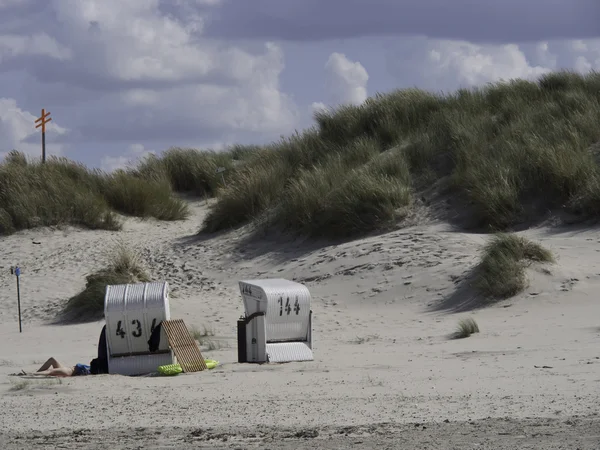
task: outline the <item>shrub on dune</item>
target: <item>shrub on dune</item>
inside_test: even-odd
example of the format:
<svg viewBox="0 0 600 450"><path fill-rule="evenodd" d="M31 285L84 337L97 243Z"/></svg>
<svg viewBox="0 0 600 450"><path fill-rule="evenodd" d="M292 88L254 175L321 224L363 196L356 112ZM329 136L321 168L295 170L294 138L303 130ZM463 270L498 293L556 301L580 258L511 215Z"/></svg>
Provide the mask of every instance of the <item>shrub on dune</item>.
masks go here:
<svg viewBox="0 0 600 450"><path fill-rule="evenodd" d="M19 230L41 226L76 225L88 228L116 230L120 228L120 224L105 198L99 193L100 175L89 171L83 166L61 159L52 158L45 164L29 163L22 154L14 152L0 166L0 233L5 234Z"/></svg>
<svg viewBox="0 0 600 450"><path fill-rule="evenodd" d="M85 290L69 299L64 308L63 315L66 321L76 321L97 320L103 317L104 305L104 298L107 285L114 285L147 282L151 281L138 256L124 244L120 243L115 248L109 257L105 267L87 276Z"/></svg>
<svg viewBox="0 0 600 450"><path fill-rule="evenodd" d="M526 267L533 262L543 263L555 261L552 253L540 245L522 237L511 234L498 234L484 247L481 261L475 272L474 287L484 296L490 299L501 299L513 296L524 290L527 286Z"/></svg>
<svg viewBox="0 0 600 450"><path fill-rule="evenodd" d="M115 213L140 217L151 217L161 220L177 220L186 218L189 213L187 204L174 196L168 181L160 177L141 178L120 170L109 175L99 170L91 170L80 164L64 158L50 157L45 164L30 161L21 153L12 151L0 165L0 234L12 233L18 230L43 226L71 225L94 229L119 230L122 226Z"/></svg>

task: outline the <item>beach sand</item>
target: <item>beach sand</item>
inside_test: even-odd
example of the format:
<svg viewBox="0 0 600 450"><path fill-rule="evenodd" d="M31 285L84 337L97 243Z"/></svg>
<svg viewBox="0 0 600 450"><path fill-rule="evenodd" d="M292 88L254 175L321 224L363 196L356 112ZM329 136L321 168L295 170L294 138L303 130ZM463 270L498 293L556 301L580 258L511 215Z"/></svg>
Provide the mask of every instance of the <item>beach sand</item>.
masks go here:
<svg viewBox="0 0 600 450"><path fill-rule="evenodd" d="M128 219L122 232L91 231L72 228L27 230L0 239L0 449L17 449L42 445L59 448L304 448L517 449L600 448L600 300L600 229L532 229L522 233L555 252L557 263L528 269L530 285L521 295L483 308L464 285L469 272L478 261L479 252L489 235L454 232L445 224L428 223L344 243L313 243L277 238L249 240L244 229L205 238L194 236L208 207L205 202L191 202L193 214L187 221L169 223ZM168 281L171 287L171 318L184 320L187 325L213 328L218 349L202 348L204 356L221 362L215 370L169 377L130 377L106 375L60 379L33 379L8 376L23 369L33 371L51 355L65 364L87 363L95 357L103 321L79 324L56 323L57 315L67 299L84 288L86 275L102 267L105 254L120 239L142 255L154 279ZM251 278L284 278L304 283L312 292L315 361L274 365L237 364L236 321L244 311L237 281ZM459 319L473 316L481 331L465 339L450 339ZM18 264L24 269L21 278L23 333L18 333L16 280L9 267Z"/></svg>

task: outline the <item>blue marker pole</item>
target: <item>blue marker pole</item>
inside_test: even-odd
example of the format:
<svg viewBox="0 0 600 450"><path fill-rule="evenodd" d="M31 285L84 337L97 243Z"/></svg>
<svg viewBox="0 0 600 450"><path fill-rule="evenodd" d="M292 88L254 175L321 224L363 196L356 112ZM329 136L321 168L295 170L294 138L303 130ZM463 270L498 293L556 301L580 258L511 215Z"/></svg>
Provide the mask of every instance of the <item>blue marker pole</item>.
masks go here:
<svg viewBox="0 0 600 450"><path fill-rule="evenodd" d="M21 270L18 266L14 268L14 274L16 275L17 283L17 289L18 305L19 327L20 334L22 332L21 315L20 294L20 278ZM11 267L11 272L13 272L13 270Z"/></svg>

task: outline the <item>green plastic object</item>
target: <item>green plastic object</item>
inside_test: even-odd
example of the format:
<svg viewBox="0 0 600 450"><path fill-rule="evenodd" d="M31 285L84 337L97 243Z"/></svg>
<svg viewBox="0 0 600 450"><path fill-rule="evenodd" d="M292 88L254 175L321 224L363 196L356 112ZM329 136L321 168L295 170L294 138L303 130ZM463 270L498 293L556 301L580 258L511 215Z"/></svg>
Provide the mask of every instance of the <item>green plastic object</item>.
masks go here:
<svg viewBox="0 0 600 450"><path fill-rule="evenodd" d="M182 367L178 364L171 364L167 365L163 365L158 367L158 371L161 375L166 376L173 376L183 372ZM211 360L205 359L205 363L208 369L212 369L218 366L219 362L215 360Z"/></svg>
<svg viewBox="0 0 600 450"><path fill-rule="evenodd" d="M168 365L163 365L158 367L158 371L161 375L168 376L172 376L177 375L182 372L182 367L178 364L170 364Z"/></svg>
<svg viewBox="0 0 600 450"><path fill-rule="evenodd" d="M206 365L208 369L212 369L218 366L219 364L219 362L215 360L205 360Z"/></svg>

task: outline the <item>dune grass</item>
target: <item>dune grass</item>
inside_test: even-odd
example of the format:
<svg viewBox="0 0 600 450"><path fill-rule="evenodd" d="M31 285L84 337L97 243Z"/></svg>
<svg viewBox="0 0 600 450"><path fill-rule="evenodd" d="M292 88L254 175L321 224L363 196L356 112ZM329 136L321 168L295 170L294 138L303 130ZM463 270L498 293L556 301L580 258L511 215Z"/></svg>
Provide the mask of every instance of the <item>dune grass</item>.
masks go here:
<svg viewBox="0 0 600 450"><path fill-rule="evenodd" d="M119 230L121 226L117 213L145 218L152 217L163 220L177 220L186 218L189 213L187 204L174 196L168 180L159 177L144 178L121 171L110 174L97 170L91 170L82 165L63 158L51 158L45 163L28 161L22 153L12 151L0 165L0 234L8 234L19 230L41 226L73 225L93 229Z"/></svg>
<svg viewBox="0 0 600 450"><path fill-rule="evenodd" d="M491 239L483 249L482 260L476 269L473 285L480 294L489 299L504 299L515 295L523 291L527 286L526 267L533 262L544 263L554 262L554 258L551 252L540 245L524 238L513 234L498 234Z"/></svg>
<svg viewBox="0 0 600 450"><path fill-rule="evenodd" d="M600 214L600 170L590 147L600 140L600 74L577 75L566 71L545 75L536 81L515 80L444 95L409 89L369 98L362 106L348 106L315 114L316 127L269 145L254 153L234 175L226 188L217 192L217 200L202 225L202 232L212 232L255 221L263 221L295 232L313 235L351 235L392 225L402 218L422 186L430 187L433 181L443 182L446 194L451 194L468 206L461 213L473 219L471 225L499 232L522 221L534 220L552 209L565 209L586 218Z"/></svg>
<svg viewBox="0 0 600 450"><path fill-rule="evenodd" d="M138 255L124 243L119 242L108 256L106 266L86 277L86 286L83 291L69 299L64 308L63 315L66 321L78 321L97 320L102 318L104 310L104 298L107 285L131 284L151 281L150 276L146 271Z"/></svg>
<svg viewBox="0 0 600 450"><path fill-rule="evenodd" d="M153 218L166 221L186 219L189 215L189 208L187 203L180 199L174 197L169 180L165 177L157 176L147 179L131 175L123 171L119 171L101 177L101 193L110 207L119 212L126 215L144 218Z"/></svg>
<svg viewBox="0 0 600 450"><path fill-rule="evenodd" d="M452 205L445 218L492 232L506 231L518 223L538 221L550 211L565 211L583 219L600 217L600 74L595 72L584 75L568 72L549 73L534 81L512 80L442 95L411 88L375 95L359 106L345 106L316 113L314 127L264 146L234 146L220 152L173 148L161 155L148 157L136 167L109 175L61 159L53 159L44 166L27 162L18 154L12 154L0 166L0 234L34 226L70 223L91 228L119 229L115 213L168 220L184 219L188 214L187 206L172 196L172 191L216 199L201 226L200 233L211 233L251 223L309 236L350 236L397 226L422 196L432 205L452 197ZM223 175L215 173L218 167L226 168Z"/></svg>
<svg viewBox="0 0 600 450"><path fill-rule="evenodd" d="M198 151L193 149L171 148L160 157L152 155L143 160L131 173L138 175L143 179L155 179L166 180L175 191L200 196L212 196L217 190L223 186L221 175L216 173L217 168L225 168L224 176L229 176L233 168L234 159L233 153L225 152L219 153L212 151ZM244 150L240 150L236 153L241 160L245 155Z"/></svg>

